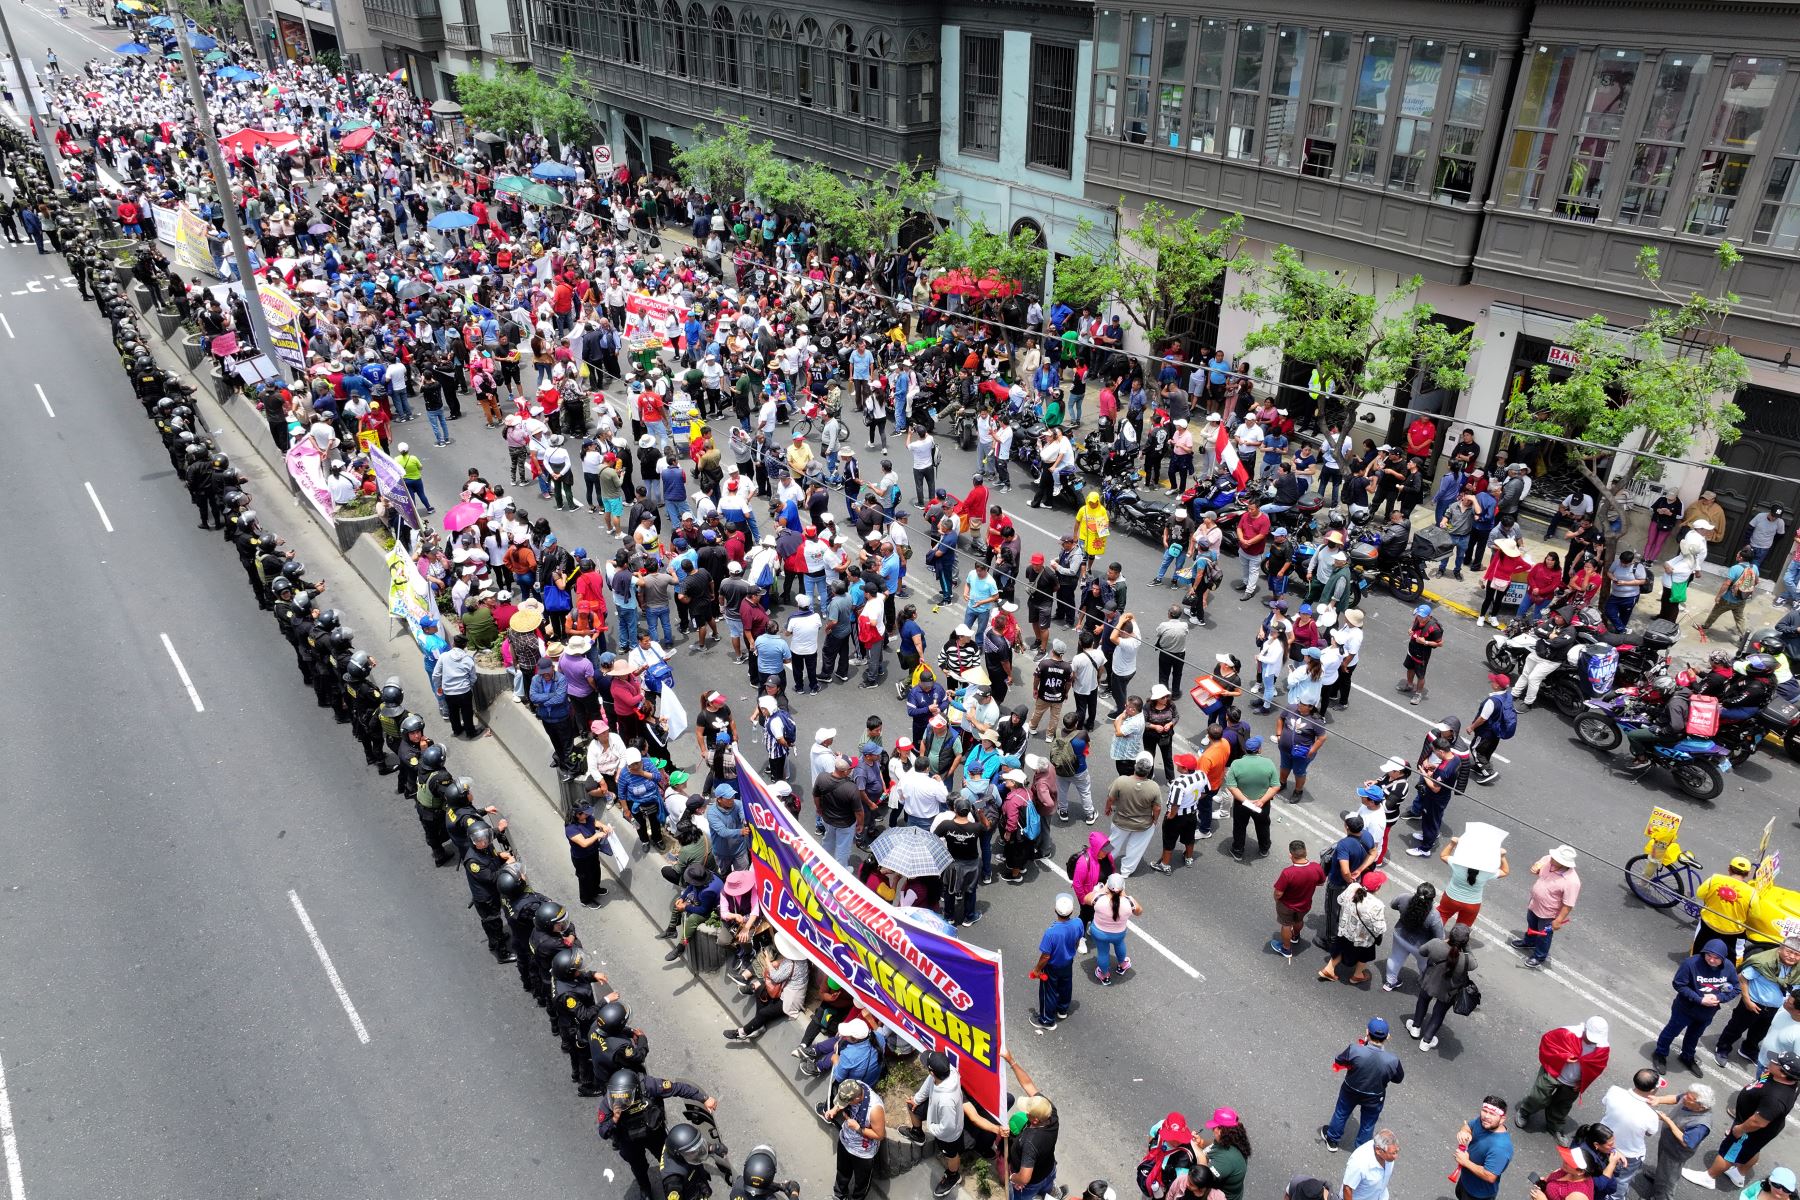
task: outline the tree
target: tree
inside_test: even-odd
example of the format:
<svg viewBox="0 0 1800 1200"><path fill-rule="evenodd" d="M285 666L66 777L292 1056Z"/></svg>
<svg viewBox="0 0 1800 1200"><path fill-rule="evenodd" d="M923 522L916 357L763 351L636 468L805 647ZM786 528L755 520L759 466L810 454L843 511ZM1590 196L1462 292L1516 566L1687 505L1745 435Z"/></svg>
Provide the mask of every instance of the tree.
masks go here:
<svg viewBox="0 0 1800 1200"><path fill-rule="evenodd" d="M1471 330L1453 331L1434 320L1435 308L1416 299L1423 280L1415 275L1383 298L1370 294L1326 271L1306 268L1295 250L1284 245L1274 247L1271 264L1257 272L1258 290L1243 292L1234 303L1266 317L1245 339L1244 350L1277 349L1284 356L1314 366L1321 390L1354 401L1406 383L1421 392L1426 386L1455 391L1469 386L1468 358L1475 345Z"/></svg>
<svg viewBox="0 0 1800 1200"><path fill-rule="evenodd" d="M255 34L249 24L245 6L237 0L175 0L174 6L177 12L196 21L201 27L217 29L227 37L234 38L240 36L240 31Z"/></svg>
<svg viewBox="0 0 1800 1200"><path fill-rule="evenodd" d="M845 176L813 163L798 171L793 202L815 223L821 242L873 259L892 246L904 255L926 239L922 236L903 245L895 245L906 224L918 214L928 213L940 189L933 173L901 162L877 175Z"/></svg>
<svg viewBox="0 0 1800 1200"><path fill-rule="evenodd" d="M1532 368L1529 387L1516 388L1507 405L1506 421L1517 430L1576 437L1590 443L1617 447L1632 460L1628 477L1660 478L1662 463L1636 452L1646 451L1674 459L1686 454L1702 432L1712 432L1722 444L1736 441L1743 413L1731 397L1750 380L1750 371L1743 357L1726 342L1723 327L1739 301L1729 290L1709 297L1693 291L1683 298L1663 285L1658 251L1646 245L1637 256L1638 272L1663 303L1652 307L1643 323L1624 331L1614 331L1600 314L1575 323L1557 342L1574 353L1568 379L1553 380L1548 363ZM1606 451L1576 456L1574 463L1598 499L1597 522L1606 533L1609 556L1617 540L1612 521L1619 512L1617 499L1598 470ZM1714 253L1720 272L1728 274L1742 259L1737 249L1722 241Z"/></svg>
<svg viewBox="0 0 1800 1200"><path fill-rule="evenodd" d="M457 99L463 105L465 118L470 125L495 133L516 135L531 131L533 127L537 81L536 74L499 61L491 78L470 74L458 76L456 82Z"/></svg>
<svg viewBox="0 0 1800 1200"><path fill-rule="evenodd" d="M1203 209L1180 219L1162 205L1151 201L1144 206L1138 224L1116 239L1104 234L1091 221L1080 220L1074 239L1076 253L1057 264L1054 285L1055 298L1077 307L1098 309L1115 302L1152 343L1168 338L1175 316L1213 304L1226 271L1247 269L1250 261L1245 251L1242 215L1229 214L1207 229L1202 227ZM1125 242L1136 249L1128 255Z"/></svg>
<svg viewBox="0 0 1800 1200"><path fill-rule="evenodd" d="M591 138L593 122L588 110L580 98L580 85L573 56L565 53L560 60L558 73L553 83L546 84L540 76L532 74L534 114L541 130L555 137L560 144L582 146Z"/></svg>
<svg viewBox="0 0 1800 1200"><path fill-rule="evenodd" d="M788 182L793 170L777 153L772 140L757 139L747 117L725 121L721 112L714 115L722 121L715 132L702 123L694 128L692 143L675 154L674 164L685 185L702 188L716 199L743 199L755 195L776 204L790 201L794 192ZM781 201L769 196L763 189L767 188L781 195Z"/></svg>
<svg viewBox="0 0 1800 1200"><path fill-rule="evenodd" d="M958 208L954 223L936 234L925 250L925 259L929 265L943 269L966 269L978 279L989 275L1023 284L1033 292L1041 284L1049 254L1039 243L1036 234L1022 229L1005 236L990 231L980 218L972 218Z"/></svg>

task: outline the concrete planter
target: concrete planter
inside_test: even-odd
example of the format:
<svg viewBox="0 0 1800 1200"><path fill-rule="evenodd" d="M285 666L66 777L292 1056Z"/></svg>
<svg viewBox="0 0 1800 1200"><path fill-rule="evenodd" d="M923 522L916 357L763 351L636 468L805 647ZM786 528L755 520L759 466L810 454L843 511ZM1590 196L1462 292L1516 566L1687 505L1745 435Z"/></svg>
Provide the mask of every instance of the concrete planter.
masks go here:
<svg viewBox="0 0 1800 1200"><path fill-rule="evenodd" d="M335 532L338 545L341 552L348 555L358 540L380 528L380 518L373 514L362 516L336 516L335 521Z"/></svg>
<svg viewBox="0 0 1800 1200"><path fill-rule="evenodd" d="M495 703L504 703L512 690L511 673L504 667L491 668L483 666L478 668L475 690L475 702L478 710L486 714Z"/></svg>
<svg viewBox="0 0 1800 1200"><path fill-rule="evenodd" d="M181 340L180 347L190 371L198 371L205 357L201 344L201 335L197 333L188 333Z"/></svg>
<svg viewBox="0 0 1800 1200"><path fill-rule="evenodd" d="M238 381L224 372L216 360L202 371L202 377L221 405L229 405L235 396Z"/></svg>
<svg viewBox="0 0 1800 1200"><path fill-rule="evenodd" d="M128 296L141 313L150 313L153 303L151 293L143 284L135 280L127 285Z"/></svg>
<svg viewBox="0 0 1800 1200"><path fill-rule="evenodd" d="M155 309L153 315L158 328L159 336L166 342L174 339L181 328L181 319L179 313L174 310L166 309Z"/></svg>

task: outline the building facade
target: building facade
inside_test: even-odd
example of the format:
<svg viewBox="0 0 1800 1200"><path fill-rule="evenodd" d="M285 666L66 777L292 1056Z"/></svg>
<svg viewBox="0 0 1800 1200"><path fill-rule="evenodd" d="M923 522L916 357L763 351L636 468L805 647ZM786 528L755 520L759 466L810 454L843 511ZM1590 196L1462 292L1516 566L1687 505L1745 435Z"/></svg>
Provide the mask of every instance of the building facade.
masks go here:
<svg viewBox="0 0 1800 1200"><path fill-rule="evenodd" d="M1445 415L1495 423L1518 380L1536 364L1557 364L1553 341L1571 321L1598 313L1627 328L1656 297L1635 270L1640 247L1656 246L1670 289L1737 292L1742 302L1727 332L1752 365L1743 441L1720 454L1727 463L1789 476L1785 484L1714 472L1711 481L1738 526L1756 503L1800 500L1800 422L1794 418L1800 373L1788 367L1800 309L1800 26L1790 5L1724 0L1638 3L1409 0L1354 11L1323 0L1284 0L1252 9L1182 1L1129 7L1102 0L1096 12L1086 185L1093 202L1123 201L1123 223L1147 201L1244 215L1256 255L1281 242L1296 247L1308 262L1380 294L1413 275L1446 322L1472 326L1480 345L1465 394L1435 398ZM1230 351L1256 318L1225 303L1213 339ZM1744 256L1728 279L1714 267L1713 247L1729 239ZM1260 363L1285 383L1305 382L1309 364ZM1670 477L1690 498L1710 481L1697 468ZM1225 293L1242 292L1248 280L1230 278ZM1389 432L1384 415L1370 435Z"/></svg>

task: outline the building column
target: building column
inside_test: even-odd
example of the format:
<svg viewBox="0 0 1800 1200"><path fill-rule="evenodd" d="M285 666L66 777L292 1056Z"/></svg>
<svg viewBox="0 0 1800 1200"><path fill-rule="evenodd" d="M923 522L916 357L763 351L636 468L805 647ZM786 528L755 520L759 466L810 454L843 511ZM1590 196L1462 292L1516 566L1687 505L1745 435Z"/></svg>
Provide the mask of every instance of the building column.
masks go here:
<svg viewBox="0 0 1800 1200"><path fill-rule="evenodd" d="M1486 461L1496 448L1500 435L1489 426L1503 424L1516 348L1522 327L1515 313L1497 313L1490 308L1484 311L1475 331L1475 339L1482 344L1473 354L1469 370L1473 380L1460 399L1455 419L1477 423L1475 429L1477 440L1482 448L1481 461Z"/></svg>

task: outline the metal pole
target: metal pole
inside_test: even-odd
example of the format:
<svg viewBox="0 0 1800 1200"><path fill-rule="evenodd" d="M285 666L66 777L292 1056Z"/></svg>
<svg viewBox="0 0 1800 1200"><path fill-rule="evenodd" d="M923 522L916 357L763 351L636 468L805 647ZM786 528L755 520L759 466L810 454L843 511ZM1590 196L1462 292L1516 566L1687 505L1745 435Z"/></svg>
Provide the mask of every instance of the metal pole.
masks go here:
<svg viewBox="0 0 1800 1200"><path fill-rule="evenodd" d="M25 60L19 55L4 5L0 5L0 28L3 32L31 121L43 152L52 187L60 191L63 186L62 175L58 161L53 139L42 116L38 111L31 81L27 76Z"/></svg>
<svg viewBox="0 0 1800 1200"><path fill-rule="evenodd" d="M174 0L167 0L165 11L174 23L182 45L182 60L198 125L206 146L215 189L222 209L227 235L233 249L246 309L259 349L273 362L285 386L292 383L286 365L275 352L231 186L203 90L195 52L189 39L190 31L185 19L174 7Z"/></svg>

